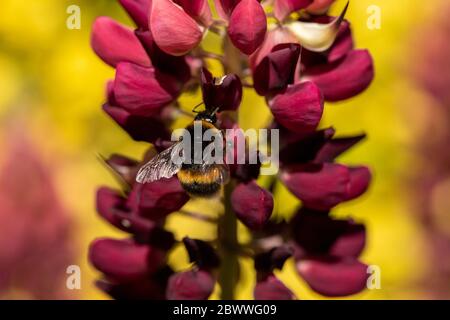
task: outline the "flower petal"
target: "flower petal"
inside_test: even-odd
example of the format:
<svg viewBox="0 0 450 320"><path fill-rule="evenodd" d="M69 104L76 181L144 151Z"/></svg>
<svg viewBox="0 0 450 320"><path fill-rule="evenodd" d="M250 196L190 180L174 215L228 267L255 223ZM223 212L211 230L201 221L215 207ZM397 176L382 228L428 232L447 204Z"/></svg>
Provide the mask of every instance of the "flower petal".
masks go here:
<svg viewBox="0 0 450 320"><path fill-rule="evenodd" d="M353 38L350 27L350 23L348 21L344 20L341 25L339 30L335 41L330 49L328 53L328 62L330 63L338 60L342 58L349 52L354 49L354 45Z"/></svg>
<svg viewBox="0 0 450 320"><path fill-rule="evenodd" d="M162 108L173 101L177 94L174 83L164 77L160 77L154 68L143 67L135 64L125 62L117 64L116 76L114 84L114 97L118 104L129 112L134 115L148 116L157 114Z"/></svg>
<svg viewBox="0 0 450 320"><path fill-rule="evenodd" d="M228 30L229 36L232 42L239 50L248 55L252 54L263 43L267 28L267 22L265 13L262 7L257 0L242 0L234 9L231 15Z"/></svg>
<svg viewBox="0 0 450 320"><path fill-rule="evenodd" d="M267 251L257 254L254 259L255 269L261 273L271 273L275 269L282 269L286 260L292 256L294 250L290 246L286 245L275 247Z"/></svg>
<svg viewBox="0 0 450 320"><path fill-rule="evenodd" d="M322 94L317 86L311 82L304 82L289 86L285 92L277 95L269 102L269 106L275 118L275 120L285 127L295 132L301 133L313 131L319 123L323 112L323 107L324 103Z"/></svg>
<svg viewBox="0 0 450 320"><path fill-rule="evenodd" d="M316 83L323 92L324 96L327 101L337 101L350 98L364 91L370 84L374 77L374 70L372 57L367 50L353 50L346 55L343 59L331 64L317 66L306 70L305 75L308 79Z"/></svg>
<svg viewBox="0 0 450 320"><path fill-rule="evenodd" d="M274 204L272 194L266 190L260 187L253 181L246 183L241 183L234 189L231 197L232 207L240 221L250 229L260 229L269 219L272 213Z"/></svg>
<svg viewBox="0 0 450 320"><path fill-rule="evenodd" d="M312 4L305 9L310 13L315 14L322 14L328 10L328 9L335 0L314 0Z"/></svg>
<svg viewBox="0 0 450 320"><path fill-rule="evenodd" d="M254 88L258 94L264 96L268 94L272 94L280 90L286 89L286 87L294 82L295 73L298 61L300 56L301 48L298 44L281 44L274 47L271 53L266 56L256 68L253 73Z"/></svg>
<svg viewBox="0 0 450 320"><path fill-rule="evenodd" d="M183 243L188 253L189 257L191 263L195 263L198 267L204 270L208 270L209 269L218 267L220 264L220 260L216 253L214 248L211 245L204 241L190 238L188 237L183 238Z"/></svg>
<svg viewBox="0 0 450 320"><path fill-rule="evenodd" d="M266 57L273 49L277 45L287 43L298 43L297 39L284 27L276 27L266 33L265 39L262 45L258 49L255 53L250 56L250 65L253 70L258 66L262 59Z"/></svg>
<svg viewBox="0 0 450 320"><path fill-rule="evenodd" d="M283 135L281 135L282 144L284 144L280 151L280 160L283 165L288 165L290 164L311 162L317 158L317 154L323 149L325 144L334 136L335 132L333 127L328 128L316 131L298 138L296 134L292 134L290 131ZM316 161L320 163L324 161Z"/></svg>
<svg viewBox="0 0 450 320"><path fill-rule="evenodd" d="M164 230L154 222L138 215L127 207L126 199L122 197L118 191L104 187L98 190L96 202L98 213L107 221L119 229L134 235L136 241L150 244L156 248L167 250L173 246L174 242L173 234Z"/></svg>
<svg viewBox="0 0 450 320"><path fill-rule="evenodd" d="M290 191L301 200L306 207L318 210L328 210L340 203L346 201L353 199L366 190L370 181L370 175L367 174L368 170L363 167L351 169L343 165L332 163L325 163L321 164L310 164L294 166L284 171L280 177Z"/></svg>
<svg viewBox="0 0 450 320"><path fill-rule="evenodd" d="M151 58L152 64L157 70L165 74L170 75L174 77L173 81L177 81L181 83L185 83L190 79L191 75L191 71L185 56L175 56L168 54L160 49L157 45L152 34L151 30L142 31L144 30L136 30L135 33L140 40L147 53Z"/></svg>
<svg viewBox="0 0 450 320"><path fill-rule="evenodd" d="M121 177L121 179L125 182L130 186L134 184L136 174L139 163L135 160L118 154L112 154L108 159L104 159L105 164L116 174Z"/></svg>
<svg viewBox="0 0 450 320"><path fill-rule="evenodd" d="M311 210L303 207L296 215L292 221L291 224L293 238L297 246L295 256L296 259L306 259L310 256L318 256L329 255L339 257L358 257L361 253L365 246L366 236L366 230L364 225L355 223L353 220L344 220L334 219L329 216L327 212L322 212Z"/></svg>
<svg viewBox="0 0 450 320"><path fill-rule="evenodd" d="M207 27L211 24L212 20L212 15L207 0L174 0L174 2L180 5L185 11L187 13L198 22L202 24Z"/></svg>
<svg viewBox="0 0 450 320"><path fill-rule="evenodd" d="M183 55L187 53L197 46L200 42L203 34L200 28L194 19L189 16L182 8L170 0L157 0L152 2L152 7L150 15L150 29L158 46L167 53L177 56Z"/></svg>
<svg viewBox="0 0 450 320"><path fill-rule="evenodd" d="M210 72L204 67L201 74L201 80L203 100L207 109L212 110L219 107L219 111L232 110L236 110L240 105L242 98L242 85L240 79L237 75L233 74L226 75L221 78L214 78Z"/></svg>
<svg viewBox="0 0 450 320"><path fill-rule="evenodd" d="M348 192L348 199L353 199L358 197L364 193L368 188L369 184L371 180L371 175L370 170L366 167L350 167L350 182Z"/></svg>
<svg viewBox="0 0 450 320"><path fill-rule="evenodd" d="M175 274L170 277L166 293L167 300L207 300L214 288L215 280L210 273L202 270L191 270L184 272Z"/></svg>
<svg viewBox="0 0 450 320"><path fill-rule="evenodd" d="M128 201L128 206L133 209L138 211L141 216L146 217L154 221L162 219L169 214L178 210L189 200L189 196L184 190L176 177L173 177L169 179L164 178L150 183L142 184L136 184L130 194Z"/></svg>
<svg viewBox="0 0 450 320"><path fill-rule="evenodd" d="M153 0L119 0L120 3L137 25L139 28L148 29L148 14L150 9L151 1Z"/></svg>
<svg viewBox="0 0 450 320"><path fill-rule="evenodd" d="M367 265L364 264L354 259L343 259L341 260L335 259L329 260L304 260L297 263L297 269L299 273L313 290L323 295L332 297L352 295L364 290L368 278Z"/></svg>
<svg viewBox="0 0 450 320"><path fill-rule="evenodd" d="M113 225L124 231L135 233L139 232L142 233L147 233L156 226L152 221L138 217L129 211L126 206L126 199L122 197L118 191L106 187L102 187L97 191L96 204L98 213L105 219Z"/></svg>
<svg viewBox="0 0 450 320"><path fill-rule="evenodd" d="M327 24L323 24L312 22L296 21L285 24L290 31L298 40L303 47L314 52L322 52L327 50L331 47L335 40L348 7L348 2L340 16L333 21Z"/></svg>
<svg viewBox="0 0 450 320"><path fill-rule="evenodd" d="M261 281L257 282L254 291L254 296L255 300L291 300L296 299L294 295L284 284L273 275L270 275L265 279Z"/></svg>
<svg viewBox="0 0 450 320"><path fill-rule="evenodd" d="M349 22L345 19L341 24L335 40L332 45L330 49L325 52L315 52L305 49L302 52L302 57L301 61L303 66L307 69L307 68L322 64L332 63L341 59L345 57L347 53L354 49L354 44ZM312 21L319 23L324 24L329 23L335 19L334 17L326 16L319 16Z"/></svg>
<svg viewBox="0 0 450 320"><path fill-rule="evenodd" d="M109 277L119 281L129 281L153 272L157 270L162 264L164 260L164 253L147 245L138 244L131 240L121 240L102 238L94 241L89 248L89 259L95 267Z"/></svg>
<svg viewBox="0 0 450 320"><path fill-rule="evenodd" d="M227 20L236 6L241 0L214 0L217 12L222 19Z"/></svg>
<svg viewBox="0 0 450 320"><path fill-rule="evenodd" d="M282 21L288 16L292 13L301 9L303 9L312 4L313 0L275 0L274 7L274 14L276 18L280 21Z"/></svg>
<svg viewBox="0 0 450 320"><path fill-rule="evenodd" d="M116 300L165 300L165 290L167 285L168 279L174 272L168 267L163 267L162 269L149 276L148 275L130 282L122 283L116 281L104 280L100 280L96 282L96 286Z"/></svg>
<svg viewBox="0 0 450 320"><path fill-rule="evenodd" d="M345 137L330 139L323 144L316 154L314 160L316 162L332 162L340 155L351 148L366 137L365 133L360 135Z"/></svg>
<svg viewBox="0 0 450 320"><path fill-rule="evenodd" d="M92 28L91 43L92 48L101 59L108 64L114 67L121 62L132 62L144 66L150 66L151 64L150 60L140 42L131 29L122 25L108 17L100 17L95 20Z"/></svg>
<svg viewBox="0 0 450 320"><path fill-rule="evenodd" d="M159 140L170 140L170 134L162 121L156 117L134 116L124 109L106 104L105 104L102 109L136 141L144 141L153 143Z"/></svg>

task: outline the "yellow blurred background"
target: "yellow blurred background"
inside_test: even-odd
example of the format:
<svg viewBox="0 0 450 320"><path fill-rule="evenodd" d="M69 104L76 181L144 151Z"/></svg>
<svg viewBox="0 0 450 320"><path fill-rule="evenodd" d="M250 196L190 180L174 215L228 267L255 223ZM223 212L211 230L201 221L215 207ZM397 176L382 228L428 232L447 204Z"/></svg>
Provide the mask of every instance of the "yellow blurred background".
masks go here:
<svg viewBox="0 0 450 320"><path fill-rule="evenodd" d="M90 47L90 28L95 17L105 14L131 26L131 22L115 0L41 0L37 1L15 0L2 0L0 6L0 144L0 169L8 162L27 163L27 152L14 151L16 143L33 150L32 155L43 168L44 174L53 184L59 211L68 219L64 234L69 240L66 246L55 250L67 250L66 263L82 267L82 290L67 291L65 284L65 266L61 263L61 276L48 278L64 298L99 299L108 298L92 284L99 274L87 263L87 248L95 237L107 236L122 237L126 236L99 218L95 211L95 191L101 185L115 185L114 181L97 159L97 154L108 155L116 152L139 158L148 145L133 141L102 112L101 105L104 101L105 82L113 77L114 71L95 56ZM340 159L344 163L368 165L374 171L374 179L369 192L357 200L337 206L335 216L351 216L368 226L368 244L362 258L365 263L379 265L381 269L381 290L366 290L350 299L412 299L433 297L436 292L424 283L435 267L428 257L429 243L415 211L410 183L421 166L415 145L421 136L434 133L424 130L428 105L435 103L428 93L418 86L409 69L421 63L416 54L428 46L421 41L433 41L432 36L417 39L422 27L429 26L443 9L446 1L392 0L352 0L347 16L352 25L357 47L369 49L375 60L376 78L368 91L350 100L326 106L322 126L334 126L340 135L367 132L368 138ZM211 238L212 229L176 215L168 220L168 225L181 238L184 234ZM301 299L319 299L296 274L291 260L278 275ZM246 92L241 112L245 127L261 125L268 113L250 119L250 108L265 101ZM17 175L21 187L11 196L18 201L34 188L35 196L45 199L48 189L30 183L34 175ZM3 289L0 280L0 298L37 298L20 280L10 282ZM238 298L251 298L253 281L250 261L242 261L246 271L239 287ZM6 230L15 226L11 221L19 218L22 212L12 212L0 203L0 234L8 234ZM73 3L81 8L81 30L70 30L66 27L67 7ZM371 30L367 27L368 9L371 4L381 7L381 30ZM279 215L287 212L298 203L285 190L281 190L278 200L284 199L278 209ZM178 270L186 266L184 251L177 250L170 256L170 263ZM38 237L42 226L42 238L46 231L37 218L37 223L29 226ZM191 105L198 97L187 96L181 99L186 106ZM339 12L345 1L339 0L333 8L333 13ZM46 264L48 259L44 256L31 264ZM24 240L22 245L33 249L34 241ZM9 196L10 187L0 190ZM447 213L447 224L450 219L447 208L440 208ZM0 236L5 242L16 240ZM443 145L442 152L450 152ZM0 248L10 245L2 242ZM11 235L21 238L18 232ZM37 210L29 214L40 214ZM6 253L0 253L1 260Z"/></svg>

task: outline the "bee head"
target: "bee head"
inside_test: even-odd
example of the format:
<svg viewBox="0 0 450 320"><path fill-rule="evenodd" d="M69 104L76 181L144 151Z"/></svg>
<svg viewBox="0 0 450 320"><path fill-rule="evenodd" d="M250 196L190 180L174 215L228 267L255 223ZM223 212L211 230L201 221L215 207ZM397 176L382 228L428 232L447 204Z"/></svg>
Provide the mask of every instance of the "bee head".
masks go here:
<svg viewBox="0 0 450 320"><path fill-rule="evenodd" d="M217 122L217 117L215 113L216 112L207 111L204 111L200 112L196 115L195 120L201 120L206 121L213 124Z"/></svg>
<svg viewBox="0 0 450 320"><path fill-rule="evenodd" d="M200 105L204 104L203 102L194 107L194 108L192 111L197 114L195 118L195 120L201 120L206 121L213 124L217 122L217 118L216 113L218 112L219 108L212 109L208 108L206 108L206 110L200 112L196 110Z"/></svg>

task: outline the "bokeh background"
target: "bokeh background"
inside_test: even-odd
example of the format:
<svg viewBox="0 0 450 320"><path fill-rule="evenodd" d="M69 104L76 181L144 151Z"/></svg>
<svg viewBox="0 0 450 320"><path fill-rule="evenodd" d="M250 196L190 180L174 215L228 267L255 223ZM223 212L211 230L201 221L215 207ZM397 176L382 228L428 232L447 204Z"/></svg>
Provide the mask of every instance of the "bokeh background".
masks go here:
<svg viewBox="0 0 450 320"><path fill-rule="evenodd" d="M87 262L87 249L92 239L102 236L124 237L96 215L94 197L98 185L115 185L114 180L97 159L98 154L107 155L116 152L139 158L147 147L145 143L134 142L101 111L106 80L113 78L113 70L98 59L90 48L90 28L96 16L107 15L125 23L132 24L115 0L1 0L0 9L0 298L49 299L107 299L93 284L98 274ZM335 216L351 216L366 223L368 230L368 244L362 259L366 263L381 266L381 290L368 290L349 298L364 299L411 299L450 298L450 150L447 145L450 140L450 6L447 0L420 1L416 0L352 0L347 16L352 25L357 47L368 48L374 57L376 72L375 81L365 93L345 102L327 105L321 126L334 126L341 135L367 132L369 138L341 158L344 163L370 165L375 177L369 192L357 200L340 205L335 211ZM244 127L260 126L268 115L263 100L246 92L241 113ZM207 238L215 231L210 228L174 214L167 223L180 238L186 234ZM295 273L293 263L288 263L279 276L301 299L319 299ZM253 280L250 261L242 261L245 271L238 289L238 298L251 298ZM66 268L70 265L81 266L82 290L67 290L66 285ZM73 3L81 7L81 30L70 30L66 28L67 7ZM381 7L381 30L370 30L367 26L367 9L371 4ZM285 214L298 204L285 190L279 189L277 215ZM186 267L185 253L176 249L168 260L177 271ZM199 96L184 96L181 103L188 107L198 102ZM259 116L246 117L256 105L261 105ZM336 14L345 2L339 0L331 11ZM212 38L206 40L212 48L217 45Z"/></svg>

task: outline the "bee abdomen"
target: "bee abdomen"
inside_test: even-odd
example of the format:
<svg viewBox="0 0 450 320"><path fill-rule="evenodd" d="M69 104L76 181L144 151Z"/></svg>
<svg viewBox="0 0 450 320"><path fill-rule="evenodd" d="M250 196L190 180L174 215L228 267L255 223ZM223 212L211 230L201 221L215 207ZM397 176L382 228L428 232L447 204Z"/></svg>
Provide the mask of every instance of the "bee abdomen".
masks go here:
<svg viewBox="0 0 450 320"><path fill-rule="evenodd" d="M185 169L181 169L178 173L178 177L183 188L190 194L194 196L203 197L209 197L215 195L221 189L220 177L218 177L215 170L213 168L200 172L195 170Z"/></svg>
<svg viewBox="0 0 450 320"><path fill-rule="evenodd" d="M215 195L219 191L221 187L221 183L216 183L204 184L193 182L195 183L186 184L182 183L183 188L190 194L194 196L201 197L210 197Z"/></svg>

